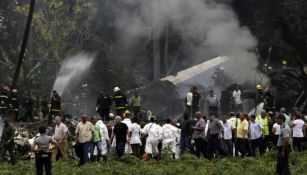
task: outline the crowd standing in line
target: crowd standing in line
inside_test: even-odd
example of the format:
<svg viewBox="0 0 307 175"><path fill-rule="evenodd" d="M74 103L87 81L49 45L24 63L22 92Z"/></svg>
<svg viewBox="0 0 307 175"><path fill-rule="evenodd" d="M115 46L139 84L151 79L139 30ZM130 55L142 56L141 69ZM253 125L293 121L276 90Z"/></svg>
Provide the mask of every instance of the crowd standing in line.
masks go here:
<svg viewBox="0 0 307 175"><path fill-rule="evenodd" d="M303 151L302 141L304 137L303 131L306 127L306 123L301 119L301 115L296 113L288 115L285 108L281 108L279 112L275 112L262 110L260 116L250 115L243 112L242 105L241 92L237 86L233 93L233 99L235 103L235 112L231 112L227 115L219 116L219 100L212 90L207 99L208 115L202 114L199 110L200 95L196 87L192 87L185 101L186 107L182 122L169 118L163 121L157 120L157 117L150 115L147 121L141 121L141 108L142 102L141 97L137 92L128 100L117 86L114 90L114 96L110 97L105 90L102 90L97 100L97 115L90 118L86 115L82 115L75 129L76 141L76 153L79 158L79 166L92 162L104 161L108 160L107 156L111 149L115 149L118 159L128 153L145 160L153 159L160 160L162 151L169 150L173 159L179 159L188 152L199 158L203 156L210 161L218 157L257 156L265 155L267 151L275 147L278 151L277 160L277 174L290 174L288 158L290 150ZM61 98L55 90L49 103L44 98L42 111L44 115L48 117L48 123L55 122L54 136L47 136L45 126L39 127L39 135L35 140L31 150L35 152L36 173L41 175L44 167L47 174L51 174L51 163L62 157L63 161L68 159L68 140L70 136L67 126L62 122L61 111ZM12 163L16 162L11 149L15 132L6 117L2 138L1 158L5 157L6 151L10 153ZM113 125L109 114L113 99L115 104L116 114ZM7 114L6 108L0 106L1 118ZM0 99L9 104L8 96L2 95ZM19 111L13 107L14 114ZM50 115L46 114L48 107ZM127 110L130 105L131 113ZM14 90L15 96L15 102L17 97Z"/></svg>

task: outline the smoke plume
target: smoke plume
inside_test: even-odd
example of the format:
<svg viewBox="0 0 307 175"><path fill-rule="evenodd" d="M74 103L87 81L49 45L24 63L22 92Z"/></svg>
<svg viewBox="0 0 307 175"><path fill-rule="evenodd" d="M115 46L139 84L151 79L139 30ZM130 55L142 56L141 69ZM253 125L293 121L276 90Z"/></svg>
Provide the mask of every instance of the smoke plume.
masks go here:
<svg viewBox="0 0 307 175"><path fill-rule="evenodd" d="M224 67L226 72L234 82L239 83L248 82L253 83L256 75L258 63L256 54L254 52L257 45L257 42L250 32L248 28L241 26L237 18L228 3L223 3L212 0L118 0L120 5L115 6L115 24L118 30L123 43L127 45L132 45L140 38L151 37L152 31L156 29L159 34L162 34L166 24L171 24L173 28L181 33L184 42L184 46L190 46L182 48L189 53L187 60L191 67L191 65L203 62L216 56L227 56L231 58Z"/></svg>
<svg viewBox="0 0 307 175"><path fill-rule="evenodd" d="M83 76L85 76L86 73L89 69L93 62L95 58L95 55L92 55L84 53L80 53L78 54L67 58L63 64L53 86L53 90L56 90L62 96L64 92L69 89L71 90L72 89L81 81Z"/></svg>

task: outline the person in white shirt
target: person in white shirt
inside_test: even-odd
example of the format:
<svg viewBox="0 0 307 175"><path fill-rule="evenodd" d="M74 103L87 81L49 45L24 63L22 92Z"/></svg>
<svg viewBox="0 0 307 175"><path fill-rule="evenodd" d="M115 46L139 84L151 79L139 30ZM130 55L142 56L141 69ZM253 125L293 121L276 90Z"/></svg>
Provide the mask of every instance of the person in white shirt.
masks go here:
<svg viewBox="0 0 307 175"><path fill-rule="evenodd" d="M52 160L55 162L58 151L60 151L62 156L64 160L67 160L67 143L68 133L68 129L65 124L61 122L61 118L60 116L56 116L55 119L55 132L53 136L53 138L56 142L57 146L55 148L52 153Z"/></svg>
<svg viewBox="0 0 307 175"><path fill-rule="evenodd" d="M146 154L147 152L147 158L152 158L158 155L159 152L158 149L159 140L161 140L162 132L162 131L161 127L157 124L155 122L155 117L153 116L151 116L148 125L147 123L141 131L143 135L144 134L147 135L145 149Z"/></svg>
<svg viewBox="0 0 307 175"><path fill-rule="evenodd" d="M239 86L237 86L235 90L233 92L233 99L235 106L235 111L236 113L241 112L243 112L243 109L241 95L242 95L241 93L241 89L240 91Z"/></svg>
<svg viewBox="0 0 307 175"><path fill-rule="evenodd" d="M186 106L185 104L186 108L186 113L191 117L193 117L192 110L192 102L193 98L192 87L188 93L187 92L186 99Z"/></svg>
<svg viewBox="0 0 307 175"><path fill-rule="evenodd" d="M127 109L127 111L125 111L123 115L124 115L124 121L123 119L122 123L126 124L128 128L127 142L125 146L125 153L131 154L132 152L133 154L132 149L130 144L130 140L128 140L130 137L131 139L131 129L132 123L130 119L130 113Z"/></svg>
<svg viewBox="0 0 307 175"><path fill-rule="evenodd" d="M142 145L140 136L141 130L141 128L139 124L138 123L138 117L137 119L136 117L132 119L131 132L131 137L130 144L132 149L133 155L134 155L139 158L140 158L140 155L141 143Z"/></svg>
<svg viewBox="0 0 307 175"><path fill-rule="evenodd" d="M224 129L223 138L224 145L224 149L227 153L229 157L232 157L233 155L233 150L232 131L233 129L232 124L229 120L228 122L226 116L223 116L222 119L222 124Z"/></svg>
<svg viewBox="0 0 307 175"><path fill-rule="evenodd" d="M272 128L273 136L273 141L275 146L277 146L277 142L280 134L280 126L277 122L275 123L274 123Z"/></svg>
<svg viewBox="0 0 307 175"><path fill-rule="evenodd" d="M163 140L162 143L162 149L164 150L168 148L170 148L173 154L173 159L175 159L176 147L176 136L177 128L174 127L176 126L171 125L171 120L169 119L167 119L166 122L167 123L162 126L162 135L161 139Z"/></svg>
<svg viewBox="0 0 307 175"><path fill-rule="evenodd" d="M106 154L107 156L108 149L109 135L108 130L106 126L101 119L101 117L99 117L97 123L95 124L99 125L100 129L101 143L101 154L103 158L104 161L108 160L107 159Z"/></svg>
<svg viewBox="0 0 307 175"><path fill-rule="evenodd" d="M290 125L293 130L293 145L294 149L296 146L297 151L299 152L303 151L302 140L304 136L303 132L303 128L307 126L306 125L305 123L301 118L299 114L293 114L293 121L291 125Z"/></svg>
<svg viewBox="0 0 307 175"><path fill-rule="evenodd" d="M252 148L251 153L254 158L256 155L256 153L257 147L261 156L262 154L263 156L264 152L262 145L262 131L263 127L261 123L259 121L255 120L256 118L256 116L255 115L251 115L249 126L249 138L251 142L251 146Z"/></svg>

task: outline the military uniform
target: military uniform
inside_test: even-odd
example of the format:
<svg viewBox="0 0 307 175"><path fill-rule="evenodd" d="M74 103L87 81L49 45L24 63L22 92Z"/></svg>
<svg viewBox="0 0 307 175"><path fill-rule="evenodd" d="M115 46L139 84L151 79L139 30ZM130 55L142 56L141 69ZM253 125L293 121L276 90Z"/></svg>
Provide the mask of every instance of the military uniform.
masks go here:
<svg viewBox="0 0 307 175"><path fill-rule="evenodd" d="M1 160L3 161L6 155L7 151L9 152L10 156L10 160L12 164L15 164L15 159L13 151L14 145L15 129L8 123L4 125L3 130L1 141Z"/></svg>

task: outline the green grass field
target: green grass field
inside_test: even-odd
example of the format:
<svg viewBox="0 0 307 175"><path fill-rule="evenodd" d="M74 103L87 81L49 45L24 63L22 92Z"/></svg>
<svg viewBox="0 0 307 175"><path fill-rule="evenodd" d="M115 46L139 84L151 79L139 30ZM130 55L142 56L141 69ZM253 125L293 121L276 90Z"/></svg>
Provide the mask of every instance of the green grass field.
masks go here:
<svg viewBox="0 0 307 175"><path fill-rule="evenodd" d="M91 163L81 167L77 167L77 161L73 162L72 161L66 162L59 161L53 164L52 172L56 175L92 175L103 174L126 175L144 175L173 175L171 174L178 175L180 174L185 175L206 175L204 174L217 175L275 175L276 154L275 152L271 152L266 155L267 156L255 158L248 157L241 159L242 158L224 159L217 159L210 162L204 159L198 159L191 155L187 155L181 160L174 161L164 156L163 160L158 162L153 160L151 161L141 161L131 156L127 156L115 161L110 161L106 163ZM0 163L0 175L30 175L35 174L34 161L23 161L14 166L4 163ZM307 152L302 153L291 153L290 158L290 167L293 175L307 175Z"/></svg>

